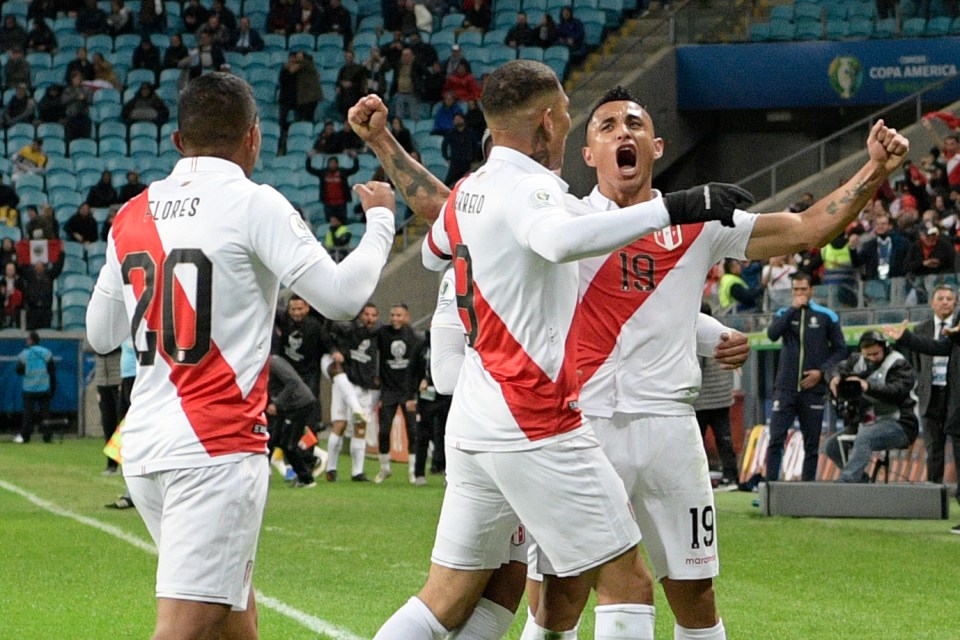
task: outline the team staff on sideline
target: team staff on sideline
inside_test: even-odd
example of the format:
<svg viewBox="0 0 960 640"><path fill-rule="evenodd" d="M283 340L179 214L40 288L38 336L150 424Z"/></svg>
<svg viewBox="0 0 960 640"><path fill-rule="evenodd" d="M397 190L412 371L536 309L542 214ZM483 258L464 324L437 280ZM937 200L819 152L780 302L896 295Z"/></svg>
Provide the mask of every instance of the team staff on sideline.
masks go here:
<svg viewBox="0 0 960 640"><path fill-rule="evenodd" d="M639 531L627 507L623 487L577 408L576 333L572 328L577 300L577 259L608 252L669 223L721 218L729 222L743 192L723 186L703 187L628 209L576 218L562 204L566 185L553 172L560 168L570 121L567 98L551 69L540 63L523 60L505 63L486 78L483 102L495 145L486 165L458 186L429 234L430 250L455 259L458 306L466 323L469 344L454 396L447 433L447 484L430 571L425 588L385 623L375 638L436 638L463 623L478 600L493 570L508 559L504 541L522 521L550 558L549 577L536 620L546 635L569 638L597 575L621 564L620 573L631 575L637 595L645 586L635 572ZM581 526L560 532L555 523L575 519ZM570 615L559 601L572 601Z"/></svg>
<svg viewBox="0 0 960 640"><path fill-rule="evenodd" d="M771 342L783 338L774 391L766 466L766 480L779 481L783 451L788 431L798 418L804 445L804 457L801 480L813 482L816 478L826 387L825 374L840 363L848 354L838 315L832 310L812 301L813 288L811 276L802 270L792 276L792 305L777 310L766 332Z"/></svg>
<svg viewBox="0 0 960 640"><path fill-rule="evenodd" d="M97 352L110 352L132 333L140 364L125 425L122 453L127 484L159 552L156 582L157 618L153 640L189 638L256 639L258 635L251 578L268 481L264 416L270 347L277 296L281 282L330 318L352 318L374 289L393 239L395 198L388 184L370 183L357 188L367 214L367 230L356 252L335 265L287 200L272 188L249 181L261 148L259 119L251 87L237 76L215 72L193 79L179 95L179 127L173 139L183 156L167 179L156 181L121 209L111 229L106 259L87 311L88 340Z"/></svg>
<svg viewBox="0 0 960 640"><path fill-rule="evenodd" d="M295 488L311 488L315 486L313 470L306 460L299 443L310 420L316 399L314 395L289 362L277 355L272 355L270 359L270 369L268 387L268 404L266 410L270 432L296 474Z"/></svg>
<svg viewBox="0 0 960 640"><path fill-rule="evenodd" d="M859 212L860 203L872 193L870 187L878 184L900 163L898 158L889 159L883 144L900 154L906 150L906 140L878 123L868 142L872 159L854 179L803 216L791 214L770 214L760 217L747 251L759 257L799 244L814 243L842 228L837 213L847 222ZM609 137L604 153L592 150L600 184L596 193L614 195L618 204L638 195L640 185L647 184L646 197L650 197L649 186L650 164L662 151L662 141L653 137L652 123L643 123L649 117L636 103L629 109L622 109L633 100L625 99L605 107L625 114L612 118L607 115L600 119L604 124L597 131L618 131ZM377 124L378 103L374 100L359 104L352 114L353 125L367 137L369 145L380 155L400 190L419 214L428 217L437 210L436 197L442 198L443 189L409 158L400 153L393 154L395 144L389 136L381 135L383 127ZM710 580L676 581L664 577L663 581L671 604L681 621L693 619L692 629L718 625ZM694 266L689 278L697 291L712 261L704 265L688 259L679 264ZM637 345L648 344L648 349L659 349L664 341L639 331ZM640 309L655 316L657 305L648 300ZM672 318L676 315L672 302L666 301L660 304L669 308L663 316ZM639 158L644 161L620 162L621 151ZM652 393L645 401L662 404L660 393ZM674 278L690 270L688 266L671 270ZM657 375L651 374L654 390L664 385ZM646 384L639 382L629 387L636 390L646 390ZM619 357L618 366L625 366L632 360ZM620 290L620 279L611 286L611 291ZM627 141L635 138L643 143L633 146ZM681 254L688 251L682 244L676 248ZM672 327L665 330L671 335L679 334ZM631 403L643 401L642 397L628 399ZM642 325L644 315L638 314L638 325ZM698 441L693 451L703 450ZM636 362L650 362L650 358L641 358ZM699 247L710 246L701 239ZM691 304L700 304L698 295ZM586 407L586 394L580 401ZM676 406L683 407L687 403L680 401ZM674 389L686 389L682 383ZM663 354L653 353L654 360Z"/></svg>
<svg viewBox="0 0 960 640"><path fill-rule="evenodd" d="M335 482L337 478L339 454L348 425L352 427L352 434L350 438L351 481L368 482L367 478L363 471L366 448L366 429L379 398L378 355L375 337L379 315L377 306L368 302L355 320L349 323L334 323L331 332L336 346L332 358L341 363L358 403L358 407L354 409L349 406L348 394L343 393L338 385L333 387L330 406L332 429L328 442L328 459L326 476L327 482Z"/></svg>
<svg viewBox="0 0 960 640"><path fill-rule="evenodd" d="M40 338L37 332L32 331L27 334L26 347L18 354L16 368L18 375L22 376L23 412L21 430L14 438L15 443L21 444L30 442L34 428L35 418L38 417L43 440L46 444L52 441L52 432L48 419L50 403L56 389L56 377L55 364L52 352L40 344Z"/></svg>

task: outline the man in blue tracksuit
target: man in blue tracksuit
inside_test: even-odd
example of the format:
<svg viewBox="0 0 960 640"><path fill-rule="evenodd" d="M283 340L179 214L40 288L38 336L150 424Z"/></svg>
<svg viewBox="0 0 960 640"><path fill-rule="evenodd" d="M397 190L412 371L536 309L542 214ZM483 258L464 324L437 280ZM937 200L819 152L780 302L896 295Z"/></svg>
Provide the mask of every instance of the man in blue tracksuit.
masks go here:
<svg viewBox="0 0 960 640"><path fill-rule="evenodd" d="M50 401L55 390L56 381L53 356L51 351L39 344L40 338L36 332L32 331L27 336L27 346L18 356L16 370L23 378L23 419L21 432L15 436L14 443L29 443L34 427L34 411L39 414L43 440L48 443L52 441L52 431L47 421Z"/></svg>
<svg viewBox="0 0 960 640"><path fill-rule="evenodd" d="M810 274L799 272L792 277L792 305L778 310L766 332L771 341L783 338L774 392L766 470L766 479L771 481L779 479L782 456L788 430L798 417L804 442L803 481L814 481L816 476L824 400L826 389L825 373L837 365L846 357L847 351L838 316L835 312L810 300L813 290Z"/></svg>

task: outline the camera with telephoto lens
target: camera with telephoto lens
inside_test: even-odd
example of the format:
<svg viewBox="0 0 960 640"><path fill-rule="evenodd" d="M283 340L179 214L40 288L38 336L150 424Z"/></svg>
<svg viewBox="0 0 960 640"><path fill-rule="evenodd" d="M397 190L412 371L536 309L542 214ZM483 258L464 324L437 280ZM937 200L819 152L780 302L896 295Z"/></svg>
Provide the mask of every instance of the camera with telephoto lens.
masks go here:
<svg viewBox="0 0 960 640"><path fill-rule="evenodd" d="M861 406L863 391L859 380L849 380L845 379L840 381L837 387L837 397L836 401L837 413L844 425L843 435L855 435L862 421Z"/></svg>

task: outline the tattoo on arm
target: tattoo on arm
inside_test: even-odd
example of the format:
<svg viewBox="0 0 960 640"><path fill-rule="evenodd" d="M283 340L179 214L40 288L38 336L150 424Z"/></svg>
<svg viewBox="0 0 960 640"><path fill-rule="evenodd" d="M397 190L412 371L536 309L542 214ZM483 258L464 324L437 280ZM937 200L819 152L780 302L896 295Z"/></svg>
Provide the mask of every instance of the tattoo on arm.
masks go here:
<svg viewBox="0 0 960 640"><path fill-rule="evenodd" d="M841 213L841 208L845 207L869 194L867 186L862 180L851 188L846 190L837 201L832 201L827 207L825 212L829 215L836 215Z"/></svg>

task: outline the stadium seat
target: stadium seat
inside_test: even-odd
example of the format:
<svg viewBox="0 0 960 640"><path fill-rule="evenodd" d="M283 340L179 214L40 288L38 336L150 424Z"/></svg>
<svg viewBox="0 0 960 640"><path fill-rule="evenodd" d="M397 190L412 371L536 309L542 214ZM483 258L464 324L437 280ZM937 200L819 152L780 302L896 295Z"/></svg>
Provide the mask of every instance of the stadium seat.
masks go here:
<svg viewBox="0 0 960 640"><path fill-rule="evenodd" d="M456 29L461 27L465 18L464 14L454 12L442 17L440 27L442 31L446 31Z"/></svg>
<svg viewBox="0 0 960 640"><path fill-rule="evenodd" d="M947 16L936 16L938 17L933 17L928 21L923 34L928 37L941 37L950 33L951 25L951 18Z"/></svg>
<svg viewBox="0 0 960 640"><path fill-rule="evenodd" d="M827 21L842 20L848 20L848 9L847 5L839 2L825 4L826 14Z"/></svg>
<svg viewBox="0 0 960 640"><path fill-rule="evenodd" d="M853 0L846 3L848 8L848 19L852 19L854 17L864 17L872 20L876 15L876 3L868 0L867 1Z"/></svg>
<svg viewBox="0 0 960 640"><path fill-rule="evenodd" d="M153 71L146 69L135 69L128 72L126 79L126 83L128 87L132 87L138 89L143 83L147 83L154 87L157 83L157 78Z"/></svg>
<svg viewBox="0 0 960 640"><path fill-rule="evenodd" d="M158 140L158 129L157 125L151 122L135 122L130 125L129 130L129 137L131 141L137 138L147 138L154 141Z"/></svg>
<svg viewBox="0 0 960 640"><path fill-rule="evenodd" d="M262 35L264 42L265 50L270 51L278 50L281 51L286 51L286 35L271 33L267 33Z"/></svg>
<svg viewBox="0 0 960 640"><path fill-rule="evenodd" d="M289 36L287 47L289 51L304 51L311 52L315 50L316 46L316 39L311 33L294 33Z"/></svg>
<svg viewBox="0 0 960 640"><path fill-rule="evenodd" d="M460 33L457 42L462 46L466 46L470 45L477 46L482 46L483 42L484 34L479 31L473 30L467 30Z"/></svg>
<svg viewBox="0 0 960 640"><path fill-rule="evenodd" d="M316 49L318 50L324 47L336 47L342 51L345 45L343 36L336 33L324 33L318 35L316 41Z"/></svg>
<svg viewBox="0 0 960 640"><path fill-rule="evenodd" d="M80 205L84 198L81 194L74 190L62 189L58 189L50 190L49 197L50 204L57 208L62 207L67 208L75 212L76 208Z"/></svg>
<svg viewBox="0 0 960 640"><path fill-rule="evenodd" d="M345 59L343 50L331 45L324 45L319 48L315 57L319 66L326 68L333 68L340 69L345 63Z"/></svg>
<svg viewBox="0 0 960 640"><path fill-rule="evenodd" d="M750 24L749 35L750 42L765 42L770 40L770 24L767 22L759 22Z"/></svg>
<svg viewBox="0 0 960 640"><path fill-rule="evenodd" d="M796 26L787 20L770 20L770 39L773 41L789 41L794 39L796 31Z"/></svg>
<svg viewBox="0 0 960 640"><path fill-rule="evenodd" d="M772 23L775 20L792 21L794 16L794 8L792 4L785 4L772 7L769 18Z"/></svg>
<svg viewBox="0 0 960 640"><path fill-rule="evenodd" d="M508 30L509 29L491 29L484 34L483 41L484 46L499 45L504 45Z"/></svg>
<svg viewBox="0 0 960 640"><path fill-rule="evenodd" d="M953 35L960 35L960 16L956 17L958 18L953 19L950 29L950 33Z"/></svg>
<svg viewBox="0 0 960 640"><path fill-rule="evenodd" d="M286 150L287 154L294 154L301 155L313 147L313 137L300 135L301 136L289 136L287 142Z"/></svg>
<svg viewBox="0 0 960 640"><path fill-rule="evenodd" d="M85 331L85 316L86 312L85 308L77 307L70 307L61 310L62 318L62 331Z"/></svg>
<svg viewBox="0 0 960 640"><path fill-rule="evenodd" d="M879 20L874 26L872 37L877 39L894 37L896 33L896 18L886 18L888 19Z"/></svg>
<svg viewBox="0 0 960 640"><path fill-rule="evenodd" d="M849 37L854 38L868 38L872 36L874 29L873 20L869 18L861 16L852 16L849 21Z"/></svg>
<svg viewBox="0 0 960 640"><path fill-rule="evenodd" d="M532 60L540 62L543 62L544 56L544 50L540 47L533 46L529 47L518 47L518 59Z"/></svg>
<svg viewBox="0 0 960 640"><path fill-rule="evenodd" d="M61 293L61 299L64 293L75 291L79 291L88 295L92 293L95 283L93 279L88 275L76 273L68 273L58 280L58 286ZM77 255L82 258L84 253L84 246L78 243L69 242L64 244L64 250L67 255ZM79 254L73 253L79 249Z"/></svg>
<svg viewBox="0 0 960 640"><path fill-rule="evenodd" d="M848 37L850 26L848 20L828 20L826 27L826 39L831 40L840 40Z"/></svg>
<svg viewBox="0 0 960 640"><path fill-rule="evenodd" d="M911 38L921 37L924 33L926 26L926 20L921 17L917 17L904 20L902 27L902 37Z"/></svg>
<svg viewBox="0 0 960 640"><path fill-rule="evenodd" d="M588 47L598 47L602 41L604 26L603 22L591 21L584 21L585 38L584 41Z"/></svg>
<svg viewBox="0 0 960 640"><path fill-rule="evenodd" d="M821 22L823 14L823 9L819 4L805 0L799 0L794 6L794 20L796 24L806 20L816 21L817 23Z"/></svg>
<svg viewBox="0 0 960 640"><path fill-rule="evenodd" d="M114 155L127 155L127 146L126 137L121 137L111 135L107 136L101 136L99 140L99 156L108 157Z"/></svg>
<svg viewBox="0 0 960 640"><path fill-rule="evenodd" d="M50 138L56 138L63 139L64 135L64 128L62 124L56 123L40 123L36 130L36 135L44 140L45 144Z"/></svg>
<svg viewBox="0 0 960 640"><path fill-rule="evenodd" d="M618 29L622 21L624 9L624 0L600 0L599 4L599 8L604 11L606 18L605 26L610 29Z"/></svg>
<svg viewBox="0 0 960 640"><path fill-rule="evenodd" d="M32 139L36 134L33 124L21 122L12 125L6 129L7 140L14 137Z"/></svg>
<svg viewBox="0 0 960 640"><path fill-rule="evenodd" d="M503 44L497 45L485 45L489 50L489 63L492 65L497 66L506 62L516 59L517 54L516 50Z"/></svg>
<svg viewBox="0 0 960 640"><path fill-rule="evenodd" d="M104 34L96 34L86 38L86 47L91 55L96 52L102 53L105 57L113 51L113 40L111 36Z"/></svg>
<svg viewBox="0 0 960 640"><path fill-rule="evenodd" d="M21 238L21 231L19 227L11 227L4 225L0 227L0 240L7 238L9 238L15 242L19 241Z"/></svg>
<svg viewBox="0 0 960 640"><path fill-rule="evenodd" d="M46 187L48 190L52 190L56 188L66 188L72 190L76 190L77 186L76 176L71 172L61 171L54 173L48 171L46 178Z"/></svg>
<svg viewBox="0 0 960 640"><path fill-rule="evenodd" d="M77 173L76 180L77 188L80 192L85 193L94 185L99 182L101 173L99 170L87 169Z"/></svg>
<svg viewBox="0 0 960 640"><path fill-rule="evenodd" d="M69 156L74 158L85 155L90 156L97 156L97 143L91 139L82 138L73 140L69 143L68 152Z"/></svg>

